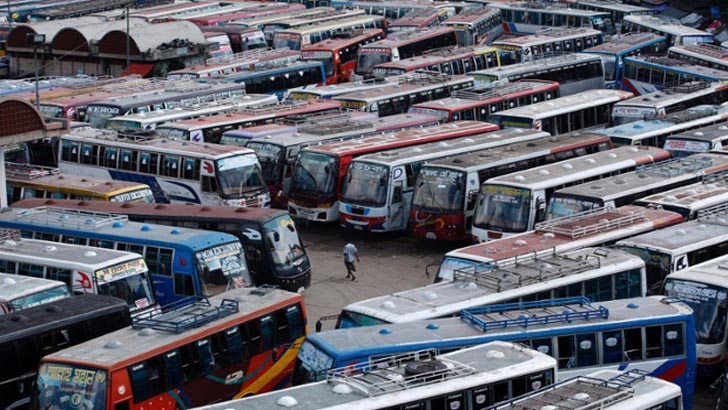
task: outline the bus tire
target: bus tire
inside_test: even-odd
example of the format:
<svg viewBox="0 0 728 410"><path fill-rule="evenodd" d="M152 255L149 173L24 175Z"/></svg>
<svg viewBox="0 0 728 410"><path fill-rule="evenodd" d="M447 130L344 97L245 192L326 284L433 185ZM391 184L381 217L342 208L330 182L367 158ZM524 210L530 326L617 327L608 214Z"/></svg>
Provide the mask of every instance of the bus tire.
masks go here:
<svg viewBox="0 0 728 410"><path fill-rule="evenodd" d="M428 361L415 361L408 363L405 367L404 371L406 377L417 376L443 370L447 368L445 364L439 361L435 360Z"/></svg>

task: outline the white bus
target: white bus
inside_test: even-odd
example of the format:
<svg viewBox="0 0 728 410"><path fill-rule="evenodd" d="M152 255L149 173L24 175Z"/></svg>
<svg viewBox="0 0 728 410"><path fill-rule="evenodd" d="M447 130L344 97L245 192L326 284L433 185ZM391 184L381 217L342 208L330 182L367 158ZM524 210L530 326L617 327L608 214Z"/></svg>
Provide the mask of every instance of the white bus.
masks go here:
<svg viewBox="0 0 728 410"><path fill-rule="evenodd" d="M728 203L728 172L718 172L713 174L705 176L702 182L681 187L668 191L648 196L633 202L636 206L659 208L679 213L687 220L692 220L697 218L700 211Z"/></svg>
<svg viewBox="0 0 728 410"><path fill-rule="evenodd" d="M600 128L608 124L610 120L610 114L614 105L633 96L631 92L616 90L589 90L572 95L498 112L489 117L489 121L503 128L531 128L548 132L553 135L557 135L577 130Z"/></svg>
<svg viewBox="0 0 728 410"><path fill-rule="evenodd" d="M623 17L622 26L622 32L650 32L664 36L667 38L670 45L680 45L687 44L692 45L702 43L714 43L714 38L710 33L683 25L677 20L662 16L654 15L631 15Z"/></svg>
<svg viewBox="0 0 728 410"><path fill-rule="evenodd" d="M144 258L140 254L123 251L16 237L18 238L4 238L0 243L0 272L28 276L32 276L64 282L74 294L92 293L120 298L126 302L133 316L148 314L159 310L153 291L151 278Z"/></svg>
<svg viewBox="0 0 728 410"><path fill-rule="evenodd" d="M659 11L648 8L614 1L602 0L577 0L574 6L579 9L602 12L607 12L611 14L611 20L614 24L616 33L621 33L621 28L622 22L627 15L646 15L657 14Z"/></svg>
<svg viewBox="0 0 728 410"><path fill-rule="evenodd" d="M157 200L197 204L269 207L271 198L263 179L261 168L254 151L245 148L206 143L205 144L157 138L128 138L114 131L89 128L76 130L72 133L61 136L58 162L61 172L100 178L135 181L142 181L151 187Z"/></svg>
<svg viewBox="0 0 728 410"><path fill-rule="evenodd" d="M200 407L199 410L268 410L278 408L294 408L300 410L335 410L450 409L473 410L489 406L552 384L555 378L556 360L546 354L511 343L496 341L439 355L427 350L397 355L384 355L371 362L331 370L325 380L236 400ZM327 361L332 359L323 356L310 359Z"/></svg>
<svg viewBox="0 0 728 410"><path fill-rule="evenodd" d="M615 29L609 13L567 7L563 4L553 3L538 3L522 1L509 1L505 2L493 1L488 1L488 7L500 9L504 23L505 33L531 34L545 27L570 27L596 29L608 35L615 34Z"/></svg>
<svg viewBox="0 0 728 410"><path fill-rule="evenodd" d="M670 47L667 54L668 58L677 60L681 60L695 65L704 66L725 71L728 71L728 49L708 43L700 43L692 45L679 45Z"/></svg>
<svg viewBox="0 0 728 410"><path fill-rule="evenodd" d="M57 280L52 280L28 276L20 276L7 273L0 273L0 316L8 314L15 311L21 310L68 297L71 295L67 284Z"/></svg>
<svg viewBox="0 0 728 410"><path fill-rule="evenodd" d="M724 121L716 124L668 136L664 144L663 148L671 152L674 157L683 157L692 155L701 152L709 152L710 150L719 149L728 145L728 123Z"/></svg>
<svg viewBox="0 0 728 410"><path fill-rule="evenodd" d="M507 65L534 60L544 56L557 55L563 53L569 53L580 52L603 43L603 35L601 31L585 28L551 28L541 30L532 35L495 40L491 45L499 50L502 65Z"/></svg>
<svg viewBox="0 0 728 410"><path fill-rule="evenodd" d="M409 216L418 172L425 162L449 156L547 137L547 133L530 130L513 129L482 134L410 147L388 150L361 156L352 160L345 180L339 207L339 216L342 227L349 229L371 232L403 231L407 229Z"/></svg>
<svg viewBox="0 0 728 410"><path fill-rule="evenodd" d="M564 187L635 170L637 166L668 159L671 155L663 149L651 147L622 147L607 151L604 151L575 159L542 166L492 178L482 184L475 212L471 233L482 241L497 239L534 229L535 224L546 219L546 205L555 191Z"/></svg>
<svg viewBox="0 0 728 410"><path fill-rule="evenodd" d="M319 42L333 37L335 33L357 29L378 28L384 29L386 22L384 18L380 16L363 15L354 17L342 18L317 24L311 24L283 30L277 30L273 35L272 46L277 49L286 48L293 50L299 50L305 46Z"/></svg>

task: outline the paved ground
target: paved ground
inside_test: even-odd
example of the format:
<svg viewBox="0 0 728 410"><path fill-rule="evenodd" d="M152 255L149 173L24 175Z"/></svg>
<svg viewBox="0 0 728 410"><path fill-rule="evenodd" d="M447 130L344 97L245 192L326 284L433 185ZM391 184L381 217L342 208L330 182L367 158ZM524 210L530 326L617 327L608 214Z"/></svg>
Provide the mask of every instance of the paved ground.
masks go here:
<svg viewBox="0 0 728 410"><path fill-rule="evenodd" d="M315 323L321 316L338 314L345 305L356 301L428 284L432 280L425 277L425 268L427 264L439 260L448 250L458 247L440 243L419 242L402 235L367 235L356 232L345 232L335 224L312 224L308 225L298 222L301 235L311 260L313 274L311 287L304 292L304 296L309 320L309 330L313 332ZM361 262L357 264L357 280L353 282L346 278L346 270L343 263L343 247L349 239L358 247ZM708 382L699 382L694 405L694 410L708 410L712 408L711 395L707 388ZM334 322L327 322L323 329L333 328Z"/></svg>

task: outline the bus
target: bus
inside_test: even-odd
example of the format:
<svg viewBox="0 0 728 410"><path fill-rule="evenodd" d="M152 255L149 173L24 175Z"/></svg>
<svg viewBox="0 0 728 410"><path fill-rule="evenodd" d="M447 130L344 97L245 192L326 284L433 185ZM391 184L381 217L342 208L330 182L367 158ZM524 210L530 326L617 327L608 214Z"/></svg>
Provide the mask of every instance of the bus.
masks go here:
<svg viewBox="0 0 728 410"><path fill-rule="evenodd" d="M708 152L715 149L720 149L728 144L728 123L724 122L723 122L689 131L679 133L668 136L665 141L663 148L671 152L673 157L684 157L703 152Z"/></svg>
<svg viewBox="0 0 728 410"><path fill-rule="evenodd" d="M191 408L219 401L259 394L289 385L298 348L306 334L306 315L302 297L297 294L277 289L258 288L235 290L154 316L135 320L131 326L44 357L40 364L31 409L59 408L66 409L74 408L69 397L73 396L89 408L104 409L120 406L131 409L166 407L164 403L182 408Z"/></svg>
<svg viewBox="0 0 728 410"><path fill-rule="evenodd" d="M355 72L357 60L357 54L359 47L383 39L385 35L382 29L363 29L337 33L331 38L312 44L301 47L301 53L303 61L312 60L320 61L325 65L326 85L336 84L348 82L352 74Z"/></svg>
<svg viewBox="0 0 728 410"><path fill-rule="evenodd" d="M558 82L560 86L560 96L566 96L588 90L604 88L604 67L600 57L581 53L574 53L558 56L541 58L533 61L471 72L468 75L474 78L476 84L504 83L527 79L537 79Z"/></svg>
<svg viewBox="0 0 728 410"><path fill-rule="evenodd" d="M426 349L444 351L486 344L494 340L521 344L557 359L558 370L555 381L583 375L598 369L623 370L640 369L654 377L660 377L677 384L684 391L687 407L692 407L693 390L695 386L696 360L694 320L691 309L684 303L662 296L607 301L595 305L582 297L576 297L518 303L508 303L463 309L456 317L373 326L358 327L311 334L304 342L299 352L294 379L295 384L314 381L323 377L333 368L362 365L380 356L420 351ZM311 360L317 357L326 357L326 361ZM390 332L379 332L385 328Z"/></svg>
<svg viewBox="0 0 728 410"><path fill-rule="evenodd" d="M385 77L401 75L418 70L434 71L449 74L466 74L470 72L487 68L500 66L498 50L492 47L476 45L436 50L427 54L375 65L370 72L373 77Z"/></svg>
<svg viewBox="0 0 728 410"><path fill-rule="evenodd" d="M70 298L66 298L40 306L32 307L6 315L0 316L0 354L3 358L3 365L0 371L0 408L14 410L28 408L40 361L44 355L58 351L130 325L131 321L127 304L123 301L112 297L88 294Z"/></svg>
<svg viewBox="0 0 728 410"><path fill-rule="evenodd" d="M634 121L645 119L660 118L677 111L685 110L698 105L720 105L728 100L728 84L722 84L706 82L684 83L672 89L666 89L647 94L639 95L626 101L617 102L612 109L612 124L620 125Z"/></svg>
<svg viewBox="0 0 728 410"><path fill-rule="evenodd" d="M316 7L299 10L291 10L262 16L248 17L232 21L226 24L226 26L230 26L230 25L263 30L266 23L274 22L282 20L298 18L313 18L324 15L330 15L334 13L335 9L331 7ZM268 41L271 39L267 38L265 39ZM363 12L358 13L363 15Z"/></svg>
<svg viewBox="0 0 728 410"><path fill-rule="evenodd" d="M495 8L501 11L505 33L524 34L533 34L544 27L563 27L582 28L599 30L606 35L615 34L615 28L610 13L605 12L585 10L565 7L565 5L548 3L544 4L525 2L506 2L488 1L488 7Z"/></svg>
<svg viewBox="0 0 728 410"><path fill-rule="evenodd" d="M115 249L119 251L136 252L144 256L139 258L145 270L148 266L154 285L154 296L161 306L165 307L173 303L188 303L192 301L191 296L211 296L236 287L253 286L240 241L234 236L226 233L145 223L130 222L127 216L80 210L44 206L30 209L15 208L0 214L1 224L5 228L19 230L24 238L38 239L69 244L105 248L111 252ZM109 274L99 270L98 275Z"/></svg>
<svg viewBox="0 0 728 410"><path fill-rule="evenodd" d="M351 161L358 156L382 151L469 136L499 130L496 126L488 123L472 121L460 121L452 123L361 138L349 141L334 142L305 148L299 153L292 174L288 205L288 209L292 216L319 222L330 222L339 220L338 208L343 186Z"/></svg>
<svg viewBox="0 0 728 410"><path fill-rule="evenodd" d="M383 78L377 78L376 77L363 80L353 81L350 77L350 82L341 83L314 87L300 88L289 91L288 100L305 100L332 99L339 95L357 92L364 92L372 89L390 87L398 83L397 77Z"/></svg>
<svg viewBox="0 0 728 410"><path fill-rule="evenodd" d="M48 168L34 165L6 163L5 171L8 203L27 198L47 198L62 199L95 200L114 202L138 202L151 203L155 202L154 194L148 185L136 182L101 179L70 174L63 174L56 168Z"/></svg>
<svg viewBox="0 0 728 410"><path fill-rule="evenodd" d="M693 220L698 218L699 212L723 205L728 203L728 173L724 172L717 172L712 174L704 176L702 182L697 183L677 188L664 192L651 195L635 201L634 205L645 207L659 208L676 212L682 215L685 220Z"/></svg>
<svg viewBox="0 0 728 410"><path fill-rule="evenodd" d="M246 92L261 94L275 94L279 100L284 100L289 89L326 84L325 68L322 62L309 60L287 63L282 63L278 65L255 65L251 68L246 68L234 73L212 78L216 80L223 79L228 82L244 84Z"/></svg>
<svg viewBox="0 0 728 410"><path fill-rule="evenodd" d="M138 222L223 232L236 236L241 242L248 268L254 283L258 285L271 284L292 291L297 291L309 287L311 279L311 265L295 223L286 211L263 208L234 208L228 207L173 204L119 204L82 201L29 199L14 203L12 207L27 209L47 206L67 209L125 215L132 221Z"/></svg>
<svg viewBox="0 0 728 410"><path fill-rule="evenodd" d="M449 122L461 120L469 120L488 121L491 114L508 109L557 98L561 95L558 82L539 80L518 80L511 83L489 83L453 91L450 97L414 104L409 108L408 113L424 114L435 116L442 122Z"/></svg>
<svg viewBox="0 0 728 410"><path fill-rule="evenodd" d="M51 302L72 296L66 283L56 280L52 280L29 276L20 276L7 273L0 273L0 316L9 314L12 312L24 310L32 307Z"/></svg>
<svg viewBox="0 0 728 410"><path fill-rule="evenodd" d="M382 63L396 61L424 54L435 49L451 48L457 45L457 37L455 31L451 28L442 27L425 30L420 30L390 34L387 38L360 47L357 54L356 75L368 77L375 66Z"/></svg>
<svg viewBox="0 0 728 410"><path fill-rule="evenodd" d="M637 166L668 159L671 155L663 149L651 147L620 147L614 149L593 154L580 158L537 167L488 179L481 186L476 205L472 226L472 234L484 241L506 237L533 229L535 224L545 219L548 202L555 191L561 188L635 170Z"/></svg>
<svg viewBox="0 0 728 410"><path fill-rule="evenodd" d="M53 243L49 241L21 238L13 233L0 238L0 271L11 274L37 277L64 282L74 295L91 293L114 297L124 300L133 316L143 316L159 310L152 288L152 281L145 261L140 254L129 251L86 247L67 243Z"/></svg>
<svg viewBox="0 0 728 410"><path fill-rule="evenodd" d="M295 30L303 28L311 27L315 25L324 25L335 21L357 17L366 17L362 10L337 10L333 11L324 11L311 15L303 17L293 17L266 22L263 26L264 37L269 45L273 45L275 33L279 31L284 31ZM328 7L318 7L318 9L328 9ZM381 29L387 28L385 24ZM344 32L349 30L342 30L338 32Z"/></svg>
<svg viewBox="0 0 728 410"><path fill-rule="evenodd" d="M121 134L114 131L89 128L76 130L60 137L59 168L61 172L83 176L126 181L137 181L148 184L154 193L155 200L163 202L167 199L172 202L213 205L270 207L270 196L263 180L259 162L252 150L215 144L200 144L184 141Z"/></svg>
<svg viewBox="0 0 728 410"><path fill-rule="evenodd" d="M233 21L250 18L254 18L267 15L291 12L300 11L306 8L303 4L291 3L266 3L246 5L243 9L230 11L221 11L215 14L196 17L184 18L192 22L198 26L224 26Z"/></svg>
<svg viewBox="0 0 728 410"><path fill-rule="evenodd" d="M467 410L486 407L553 383L556 365L554 359L542 353L511 343L496 341L486 344L437 355L428 350L401 354L387 353L370 362L334 369L323 380L237 401L221 403L205 407L206 410L264 410L285 406L303 410L366 409L458 409ZM320 363L331 361L329 357L309 358Z"/></svg>
<svg viewBox="0 0 728 410"><path fill-rule="evenodd" d="M440 26L443 21L454 16L454 9L437 8L433 7L414 9L401 18L394 21L388 25L387 29L389 33L408 31L412 31Z"/></svg>
<svg viewBox="0 0 728 410"><path fill-rule="evenodd" d="M684 61L690 64L698 65L721 70L728 71L728 49L708 43L701 43L692 45L678 45L670 47L667 53L668 58Z"/></svg>
<svg viewBox="0 0 728 410"><path fill-rule="evenodd" d="M89 103L86 109L86 120L93 128L104 128L109 118L135 113L148 112L161 109L170 108L186 104L195 104L203 102L215 101L245 94L246 89L239 84L226 82L214 83L206 83L187 81L178 81L177 84L167 87L162 90L147 93L116 97Z"/></svg>
<svg viewBox="0 0 728 410"><path fill-rule="evenodd" d="M624 72L622 79L622 88L632 91L637 95L643 95L667 89L673 89L688 84L711 82L724 83L728 82L728 71L692 64L681 60L677 60L665 57L652 56L638 57L625 57Z"/></svg>
<svg viewBox="0 0 728 410"><path fill-rule="evenodd" d="M408 228L411 235L419 239L454 241L465 241L471 239L470 229L475 206L475 198L482 182L492 177L610 149L610 139L594 134L576 132L548 138L548 133L530 130L525 132L541 133L544 137L532 141L486 150L482 150L426 162L418 172L410 211Z"/></svg>
<svg viewBox="0 0 728 410"><path fill-rule="evenodd" d="M547 387L535 392L526 394L501 405L493 406L486 410L509 410L538 408L556 406L566 409L582 409L596 407L605 410L644 410L667 409L681 410L692 408L692 402L685 397L678 386L670 382L651 377L639 368L624 372L615 370L604 370L589 374L584 377L578 377Z"/></svg>
<svg viewBox="0 0 728 410"><path fill-rule="evenodd" d="M303 47L324 40L331 38L338 32L360 29L386 29L386 21L382 16L361 15L359 16L344 18L340 18L330 21L305 25L296 28L276 30L273 35L272 44L274 48L279 49L287 47L292 50L299 50Z"/></svg>
<svg viewBox="0 0 728 410"><path fill-rule="evenodd" d="M475 8L467 8L462 10L457 14L440 23L440 26L454 29L460 46L467 46L479 44L490 44L503 33L503 22L501 14L499 10L485 7L479 7Z"/></svg>
<svg viewBox="0 0 728 410"><path fill-rule="evenodd" d="M672 159L638 167L636 171L613 176L563 188L552 193L547 205L546 220L559 218L602 207L619 207L632 204L636 200L657 193L700 182L703 176L722 171L728 170L728 158L719 154L701 153L689 157Z"/></svg>
<svg viewBox="0 0 728 410"><path fill-rule="evenodd" d="M363 155L352 160L343 185L341 198L339 202L339 213L341 226L348 229L371 232L406 231L417 176L424 163L437 159L479 150L499 147L546 137L549 134L516 129L475 135L454 139L389 150ZM448 195L459 195L455 191Z"/></svg>
<svg viewBox="0 0 728 410"><path fill-rule="evenodd" d="M253 65L275 65L284 63L297 61L301 59L301 54L297 51L285 49L280 50L274 49L261 48L237 53L229 56L219 57L214 57L206 59L204 64L189 66L182 69L170 71L165 78L171 80L192 80L202 78L207 78L234 73Z"/></svg>
<svg viewBox="0 0 728 410"><path fill-rule="evenodd" d="M655 15L630 15L623 18L622 23L622 32L651 32L666 37L670 46L679 45L691 45L703 43L713 44L715 41L713 35L707 32L683 25L678 21L665 16Z"/></svg>
<svg viewBox="0 0 728 410"><path fill-rule="evenodd" d="M626 16L633 15L649 15L658 14L657 10L645 7L641 7L635 5L612 1L598 0L577 0L573 5L579 9L601 12L607 12L611 14L611 20L614 24L616 33L622 33L622 22Z"/></svg>
<svg viewBox="0 0 728 410"><path fill-rule="evenodd" d="M450 96L453 91L473 86L472 78L465 75L456 75L427 71L417 71L406 75L397 77L396 82L389 87L380 87L334 96L333 100L341 103L342 108L374 113L380 117L408 112L409 107L414 104Z"/></svg>
<svg viewBox="0 0 728 410"><path fill-rule="evenodd" d="M114 97L119 97L130 94L128 91L120 90L111 91L101 90L96 90L92 92L80 94L73 93L67 96L62 96L45 99L41 95L41 101L39 105L39 111L45 116L53 118L64 118L73 121L86 121L87 106L92 103ZM146 92L152 92L151 89Z"/></svg>
<svg viewBox="0 0 728 410"><path fill-rule="evenodd" d="M384 2L375 0L331 0L331 6L337 9L357 9L364 10L367 14L384 16L386 19L394 21L402 18L416 9L429 8L435 7L440 10L446 10L448 14L454 14L464 9L475 7L472 3L462 2L438 2L411 0L401 0Z"/></svg>
<svg viewBox="0 0 728 410"><path fill-rule="evenodd" d="M598 30L586 28L547 28L530 35L498 39L491 44L499 51L503 65L509 65L534 60L544 56L558 55L562 53L571 53L580 52L604 42L603 33Z"/></svg>
<svg viewBox="0 0 728 410"><path fill-rule="evenodd" d="M624 58L632 56L653 55L665 55L669 46L665 37L650 33L627 33L614 36L604 43L586 49L582 52L589 54L595 54L600 56L604 64L605 87L615 89L622 88L623 83L622 79L624 72Z"/></svg>
<svg viewBox="0 0 728 410"><path fill-rule="evenodd" d="M325 100L315 101L293 101L268 107L248 108L237 109L235 113L220 114L194 119L177 121L173 123L163 124L157 127L156 132L161 136L165 138L196 142L219 143L223 134L227 131L258 125L273 123L290 117L299 116L321 115L327 113L337 113L341 111L341 103L337 101Z"/></svg>
<svg viewBox="0 0 728 410"><path fill-rule="evenodd" d="M585 129L591 129L602 128L609 123L613 107L619 102L634 97L631 92L619 90L590 90L559 98L501 111L490 116L490 121L503 128L531 128L548 132L554 135Z"/></svg>

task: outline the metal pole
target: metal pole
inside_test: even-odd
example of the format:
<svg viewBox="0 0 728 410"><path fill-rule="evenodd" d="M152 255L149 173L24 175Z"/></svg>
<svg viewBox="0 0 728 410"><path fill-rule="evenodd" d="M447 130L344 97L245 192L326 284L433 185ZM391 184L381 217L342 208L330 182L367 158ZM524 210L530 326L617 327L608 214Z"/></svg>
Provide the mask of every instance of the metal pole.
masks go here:
<svg viewBox="0 0 728 410"><path fill-rule="evenodd" d="M130 29L129 10L129 6L127 6L126 9L126 68L125 66L127 77L130 73L129 71L130 63L130 39L129 35Z"/></svg>
<svg viewBox="0 0 728 410"><path fill-rule="evenodd" d="M33 47L34 55L35 78L35 97L36 107L40 112L39 84L39 66L37 60L37 47L35 46Z"/></svg>

